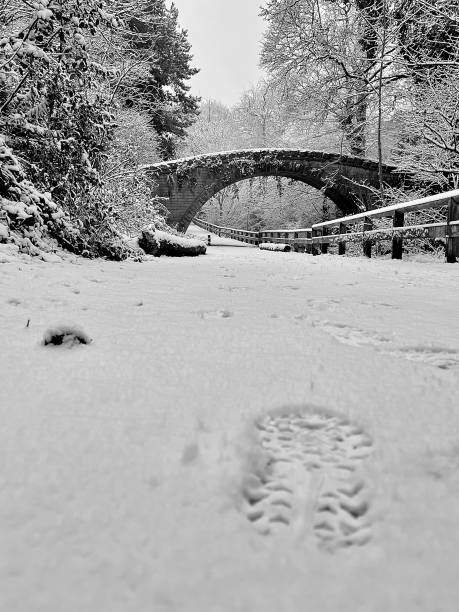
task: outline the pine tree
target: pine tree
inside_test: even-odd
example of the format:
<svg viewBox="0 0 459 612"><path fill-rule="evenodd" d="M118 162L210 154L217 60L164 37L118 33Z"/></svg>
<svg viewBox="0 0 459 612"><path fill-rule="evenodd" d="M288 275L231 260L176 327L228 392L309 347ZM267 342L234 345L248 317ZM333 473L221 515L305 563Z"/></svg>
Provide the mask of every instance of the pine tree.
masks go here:
<svg viewBox="0 0 459 612"><path fill-rule="evenodd" d="M193 124L199 113L199 99L189 93L190 87L186 82L199 71L191 66L192 59L191 48L186 30L180 28L178 21L178 9L172 4L171 8L166 7L165 0L146 0L140 10L140 17L131 17L129 24L133 36L132 45L149 58L149 64L147 78L138 80L135 87L141 98L129 99L130 104L139 104L149 113L152 125L159 137L161 152L165 160L174 157L178 142L186 136L186 129Z"/></svg>

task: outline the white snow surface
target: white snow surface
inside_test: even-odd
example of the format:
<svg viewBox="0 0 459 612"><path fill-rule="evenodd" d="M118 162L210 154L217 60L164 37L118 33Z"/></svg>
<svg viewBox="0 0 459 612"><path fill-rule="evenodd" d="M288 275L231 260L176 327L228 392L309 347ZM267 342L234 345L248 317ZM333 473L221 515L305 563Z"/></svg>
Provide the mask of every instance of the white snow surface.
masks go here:
<svg viewBox="0 0 459 612"><path fill-rule="evenodd" d="M371 260L264 251L214 236L206 257L185 259L151 258L146 263L89 261L66 256L52 264L11 253L0 266L0 410L0 609L9 612L287 612L310 610L316 612L454 612L459 596L459 265L422 261ZM370 505L371 539L356 546L322 549L309 519L318 508L314 492L323 485L299 463L301 441L298 436L288 478L297 499L309 512L262 536L244 504L243 483L265 464L255 420L283 411L304 428L304 411L320 421L322 408L359 426L373 451L358 459ZM94 340L90 345L42 346L45 331L59 324L76 325ZM271 446L288 447L294 432L280 436L277 416L263 430ZM328 460L337 452L352 453L344 434L327 443ZM319 437L322 425L311 423L308 435ZM193 226L195 237L208 234Z"/></svg>
<svg viewBox="0 0 459 612"><path fill-rule="evenodd" d="M260 243L258 247L262 250L275 251L287 251L291 250L291 249L290 245L283 243L269 243L265 242L267 243Z"/></svg>
<svg viewBox="0 0 459 612"><path fill-rule="evenodd" d="M166 242L180 246L185 247L191 247L206 246L207 241L181 237L182 236L176 236L172 234L163 231L155 230L155 236L157 240Z"/></svg>

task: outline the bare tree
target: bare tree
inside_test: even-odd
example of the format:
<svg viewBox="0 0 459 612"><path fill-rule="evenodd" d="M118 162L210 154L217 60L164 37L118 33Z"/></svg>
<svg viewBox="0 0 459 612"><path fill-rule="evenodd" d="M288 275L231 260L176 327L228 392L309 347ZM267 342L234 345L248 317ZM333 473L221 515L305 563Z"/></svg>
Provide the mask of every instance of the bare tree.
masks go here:
<svg viewBox="0 0 459 612"><path fill-rule="evenodd" d="M401 150L408 151L410 139L403 136L410 128L409 116L417 114L415 109L432 103L438 118L434 121L431 113L425 113L422 121L417 115L417 129L411 134L417 134L423 125L423 141L438 149L454 148L451 122L454 123L454 111L442 119L444 126L438 125L439 107L432 98L437 85L443 84L435 92L445 100L446 92L455 100L454 85L446 83L459 64L459 20L458 1L372 0L270 0L262 11L269 25L263 47L262 60L279 87L283 86L287 97L309 117L314 116L320 122L331 116L343 134L350 152L359 155L375 152L380 162L380 196L384 199L384 186L382 178L382 161L390 159L391 151L388 143L403 139L403 147L398 146L395 158L399 162ZM446 129L445 143L440 136Z"/></svg>

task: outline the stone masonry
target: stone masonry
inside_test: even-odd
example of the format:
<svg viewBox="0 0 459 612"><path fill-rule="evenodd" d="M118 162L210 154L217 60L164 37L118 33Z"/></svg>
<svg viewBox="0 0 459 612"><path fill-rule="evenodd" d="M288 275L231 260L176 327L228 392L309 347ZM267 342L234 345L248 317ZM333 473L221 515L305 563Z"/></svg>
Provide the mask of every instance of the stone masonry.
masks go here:
<svg viewBox="0 0 459 612"><path fill-rule="evenodd" d="M376 161L343 155L313 151L281 149L256 149L203 155L145 166L144 169L155 182L154 195L159 196L169 212L168 222L184 232L195 216L206 202L222 189L241 180L264 176L285 177L300 181L320 190L335 203L344 215L362 212L362 204L367 210L373 208L376 197L374 189L379 187L378 165ZM394 167L385 165L383 169L385 183L392 186L401 186L406 178Z"/></svg>

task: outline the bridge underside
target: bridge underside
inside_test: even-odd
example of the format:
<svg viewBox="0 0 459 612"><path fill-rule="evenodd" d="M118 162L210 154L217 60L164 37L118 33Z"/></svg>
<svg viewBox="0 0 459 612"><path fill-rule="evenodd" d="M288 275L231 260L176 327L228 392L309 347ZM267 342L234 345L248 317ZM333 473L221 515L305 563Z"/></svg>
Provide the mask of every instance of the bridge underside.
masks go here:
<svg viewBox="0 0 459 612"><path fill-rule="evenodd" d="M249 177L210 187L203 192L194 190L192 200L186 209L183 208L183 197L187 195L182 192L177 194L177 199L173 196L169 198L169 205L167 206L170 211L169 222L177 227L181 231L185 231L194 218L208 201L220 191L224 188L248 178L270 177L271 176L286 178L301 182L319 190L323 190L324 195L334 202L344 215L358 213L360 209L356 201L345 194L332 187L326 187L319 181L298 174L285 172L278 172L275 174L268 172L258 172Z"/></svg>
<svg viewBox="0 0 459 612"><path fill-rule="evenodd" d="M155 180L154 195L160 197L169 212L168 222L184 232L204 204L224 188L243 180L265 176L283 177L298 181L320 190L335 203L344 215L353 214L374 207L375 189L380 185L377 162L362 159L322 153L303 151L256 150L225 154L217 154L169 162L145 167L147 171ZM392 185L401 184L401 175L394 173L395 168L385 166L384 171L384 180Z"/></svg>

